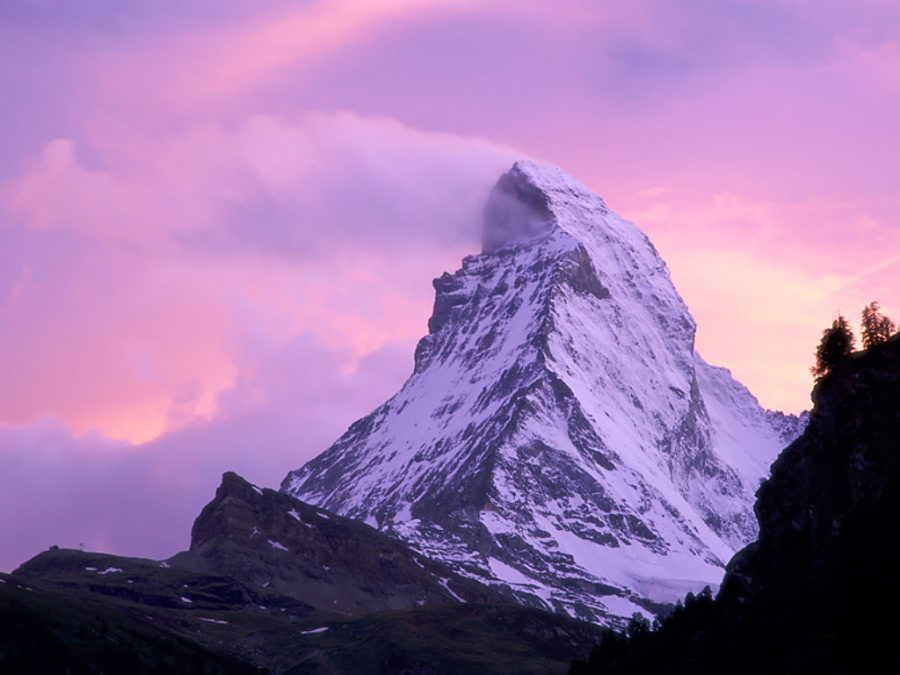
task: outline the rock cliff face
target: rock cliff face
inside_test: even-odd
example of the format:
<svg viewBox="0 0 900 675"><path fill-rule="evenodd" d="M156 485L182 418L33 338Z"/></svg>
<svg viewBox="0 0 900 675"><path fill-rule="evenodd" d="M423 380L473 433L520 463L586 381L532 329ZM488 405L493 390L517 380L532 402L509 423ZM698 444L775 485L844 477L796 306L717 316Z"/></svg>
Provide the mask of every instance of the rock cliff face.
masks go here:
<svg viewBox="0 0 900 675"><path fill-rule="evenodd" d="M459 602L503 602L502 594L459 576L441 564L424 558L401 542L360 523L306 504L274 490L258 488L232 472L226 473L214 499L206 505L194 524L190 549L161 562L77 551L46 551L20 566L13 574L21 577L39 579L152 606L177 608L189 603L193 609L227 610L269 608L296 618L321 613L355 616L372 612Z"/></svg>
<svg viewBox="0 0 900 675"><path fill-rule="evenodd" d="M900 337L895 336L888 342L845 362L815 388L812 396L815 403L806 432L784 451L772 467L772 477L759 488L756 510L760 528L759 539L740 552L729 564L721 599L737 606L757 602L787 602L793 597L817 595L846 573L837 570L848 563L857 566L874 557L873 565L882 566L885 557L870 550L882 540L895 549L900 528L900 514L897 507L900 496Z"/></svg>
<svg viewBox="0 0 900 675"><path fill-rule="evenodd" d="M630 639L606 639L587 661L573 663L571 675L613 675L619 673L876 673L900 673L900 624L894 600L900 593L900 433L900 335L849 359L816 386L807 430L775 461L770 479L759 489L756 507L761 535L731 560L718 597L690 598L653 632L632 630Z"/></svg>
<svg viewBox="0 0 900 675"><path fill-rule="evenodd" d="M189 551L177 554L168 562L175 567L227 576L274 594L299 600L317 610L349 615L452 602L496 602L502 599L500 594L458 576L444 566L422 557L407 546L363 524L303 503L279 492L254 486L236 474L226 473L214 499L203 510L195 522Z"/></svg>
<svg viewBox="0 0 900 675"><path fill-rule="evenodd" d="M643 607L646 611L719 579L726 560L756 535L751 497L775 456L800 425L794 418L763 412L754 397L725 370L707 365L694 350L695 323L671 282L665 265L643 232L610 211L602 200L560 170L520 161L498 183L485 208L482 254L465 258L461 270L435 280L436 297L429 332L417 346L415 371L398 395L355 424L332 447L285 479L282 490L303 500L371 524L463 574L511 591L522 602L613 624Z"/></svg>

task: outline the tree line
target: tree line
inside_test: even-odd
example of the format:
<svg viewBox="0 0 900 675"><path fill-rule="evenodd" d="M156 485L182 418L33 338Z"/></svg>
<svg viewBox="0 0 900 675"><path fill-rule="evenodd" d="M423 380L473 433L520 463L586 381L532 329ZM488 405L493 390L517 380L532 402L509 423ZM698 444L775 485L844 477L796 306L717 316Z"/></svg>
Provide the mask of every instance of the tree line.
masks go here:
<svg viewBox="0 0 900 675"><path fill-rule="evenodd" d="M816 350L815 365L810 369L817 381L838 367L851 356L855 348L856 340L848 321L844 316L839 314L830 327L824 330L821 341ZM879 303L875 300L862 309L861 330L862 345L864 350L887 341L896 330L896 324L889 318L881 313Z"/></svg>

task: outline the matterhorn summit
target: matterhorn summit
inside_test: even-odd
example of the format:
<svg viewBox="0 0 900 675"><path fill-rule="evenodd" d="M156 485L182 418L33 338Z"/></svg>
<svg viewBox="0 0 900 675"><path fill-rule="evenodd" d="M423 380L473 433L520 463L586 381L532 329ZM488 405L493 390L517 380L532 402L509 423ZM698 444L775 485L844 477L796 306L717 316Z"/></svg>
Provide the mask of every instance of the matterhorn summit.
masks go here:
<svg viewBox="0 0 900 675"><path fill-rule="evenodd" d="M461 573L494 586L521 602L615 625L638 610L648 613L708 584L716 586L732 553L754 538L753 494L779 452L803 427L796 418L766 411L727 370L708 365L694 350L695 322L671 281L667 267L643 232L611 211L602 200L561 170L522 160L498 181L484 209L483 253L465 258L461 270L435 279L436 298L428 332L416 349L415 371L397 395L351 427L331 448L286 477L281 490L302 500L369 523Z"/></svg>

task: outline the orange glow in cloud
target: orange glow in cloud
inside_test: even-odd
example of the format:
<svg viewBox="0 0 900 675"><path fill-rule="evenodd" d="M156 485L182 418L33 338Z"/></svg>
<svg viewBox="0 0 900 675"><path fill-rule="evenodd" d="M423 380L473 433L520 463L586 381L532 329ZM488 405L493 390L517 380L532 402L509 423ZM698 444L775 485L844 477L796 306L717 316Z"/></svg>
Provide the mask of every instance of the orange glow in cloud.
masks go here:
<svg viewBox="0 0 900 675"><path fill-rule="evenodd" d="M212 420L218 411L217 396L234 385L237 374L237 367L223 360L220 372L206 370L186 391L183 382L175 382L168 387L161 387L149 392L144 389L123 392L123 401L117 405L111 404L94 408L66 417L66 421L74 433L81 434L91 431L99 431L109 438L129 441L135 444L142 444L158 438L164 434L175 431L197 423ZM196 375L197 366L193 363L193 368L188 368L178 373L180 379Z"/></svg>
<svg viewBox="0 0 900 675"><path fill-rule="evenodd" d="M80 435L90 431L97 431L112 439L125 440L135 444L140 444L154 440L167 431L169 403L164 397L139 407L132 402L121 410L94 410L88 415L67 420L67 424L75 434Z"/></svg>
<svg viewBox="0 0 900 675"><path fill-rule="evenodd" d="M6 228L20 227L20 239L41 244L28 252L8 300L0 305L2 364L6 385L0 391L1 421L22 425L49 414L65 422L75 434L98 430L110 437L140 443L216 413L216 395L231 386L238 372L225 337L228 320L210 287L216 284L189 264L159 257L167 222L150 185L124 181L112 173L87 171L79 165L71 141L61 139L49 142L42 157L27 174L2 186L0 201L10 215Z"/></svg>
<svg viewBox="0 0 900 675"><path fill-rule="evenodd" d="M96 430L111 438L143 443L166 433L216 416L218 395L232 386L239 372L215 318L197 306L167 307L135 298L144 317L126 314L111 320L95 303L103 298L89 299L72 313L50 312L54 331L46 335L34 335L40 329L31 318L21 333L11 330L5 344L15 346L19 361L3 363L8 384L0 396L0 406L6 423L25 424L48 413L63 421L77 435Z"/></svg>

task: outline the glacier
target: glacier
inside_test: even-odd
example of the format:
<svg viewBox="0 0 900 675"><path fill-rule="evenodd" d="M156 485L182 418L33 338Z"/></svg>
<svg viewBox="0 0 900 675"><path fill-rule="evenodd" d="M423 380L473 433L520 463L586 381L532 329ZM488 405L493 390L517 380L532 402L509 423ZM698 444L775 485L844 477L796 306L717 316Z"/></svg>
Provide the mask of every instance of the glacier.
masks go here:
<svg viewBox="0 0 900 675"><path fill-rule="evenodd" d="M460 573L502 590L511 600L617 626L635 612L652 615L691 591L720 583L726 561L756 535L753 495L781 449L802 431L806 419L767 410L727 370L707 364L694 350L695 322L672 282L666 265L644 233L609 209L603 200L560 169L520 160L498 182L484 207L483 253L466 257L459 271L435 279L436 298L427 336L416 347L414 372L399 392L371 414L355 422L335 444L285 478L281 490L304 501L371 524Z"/></svg>

